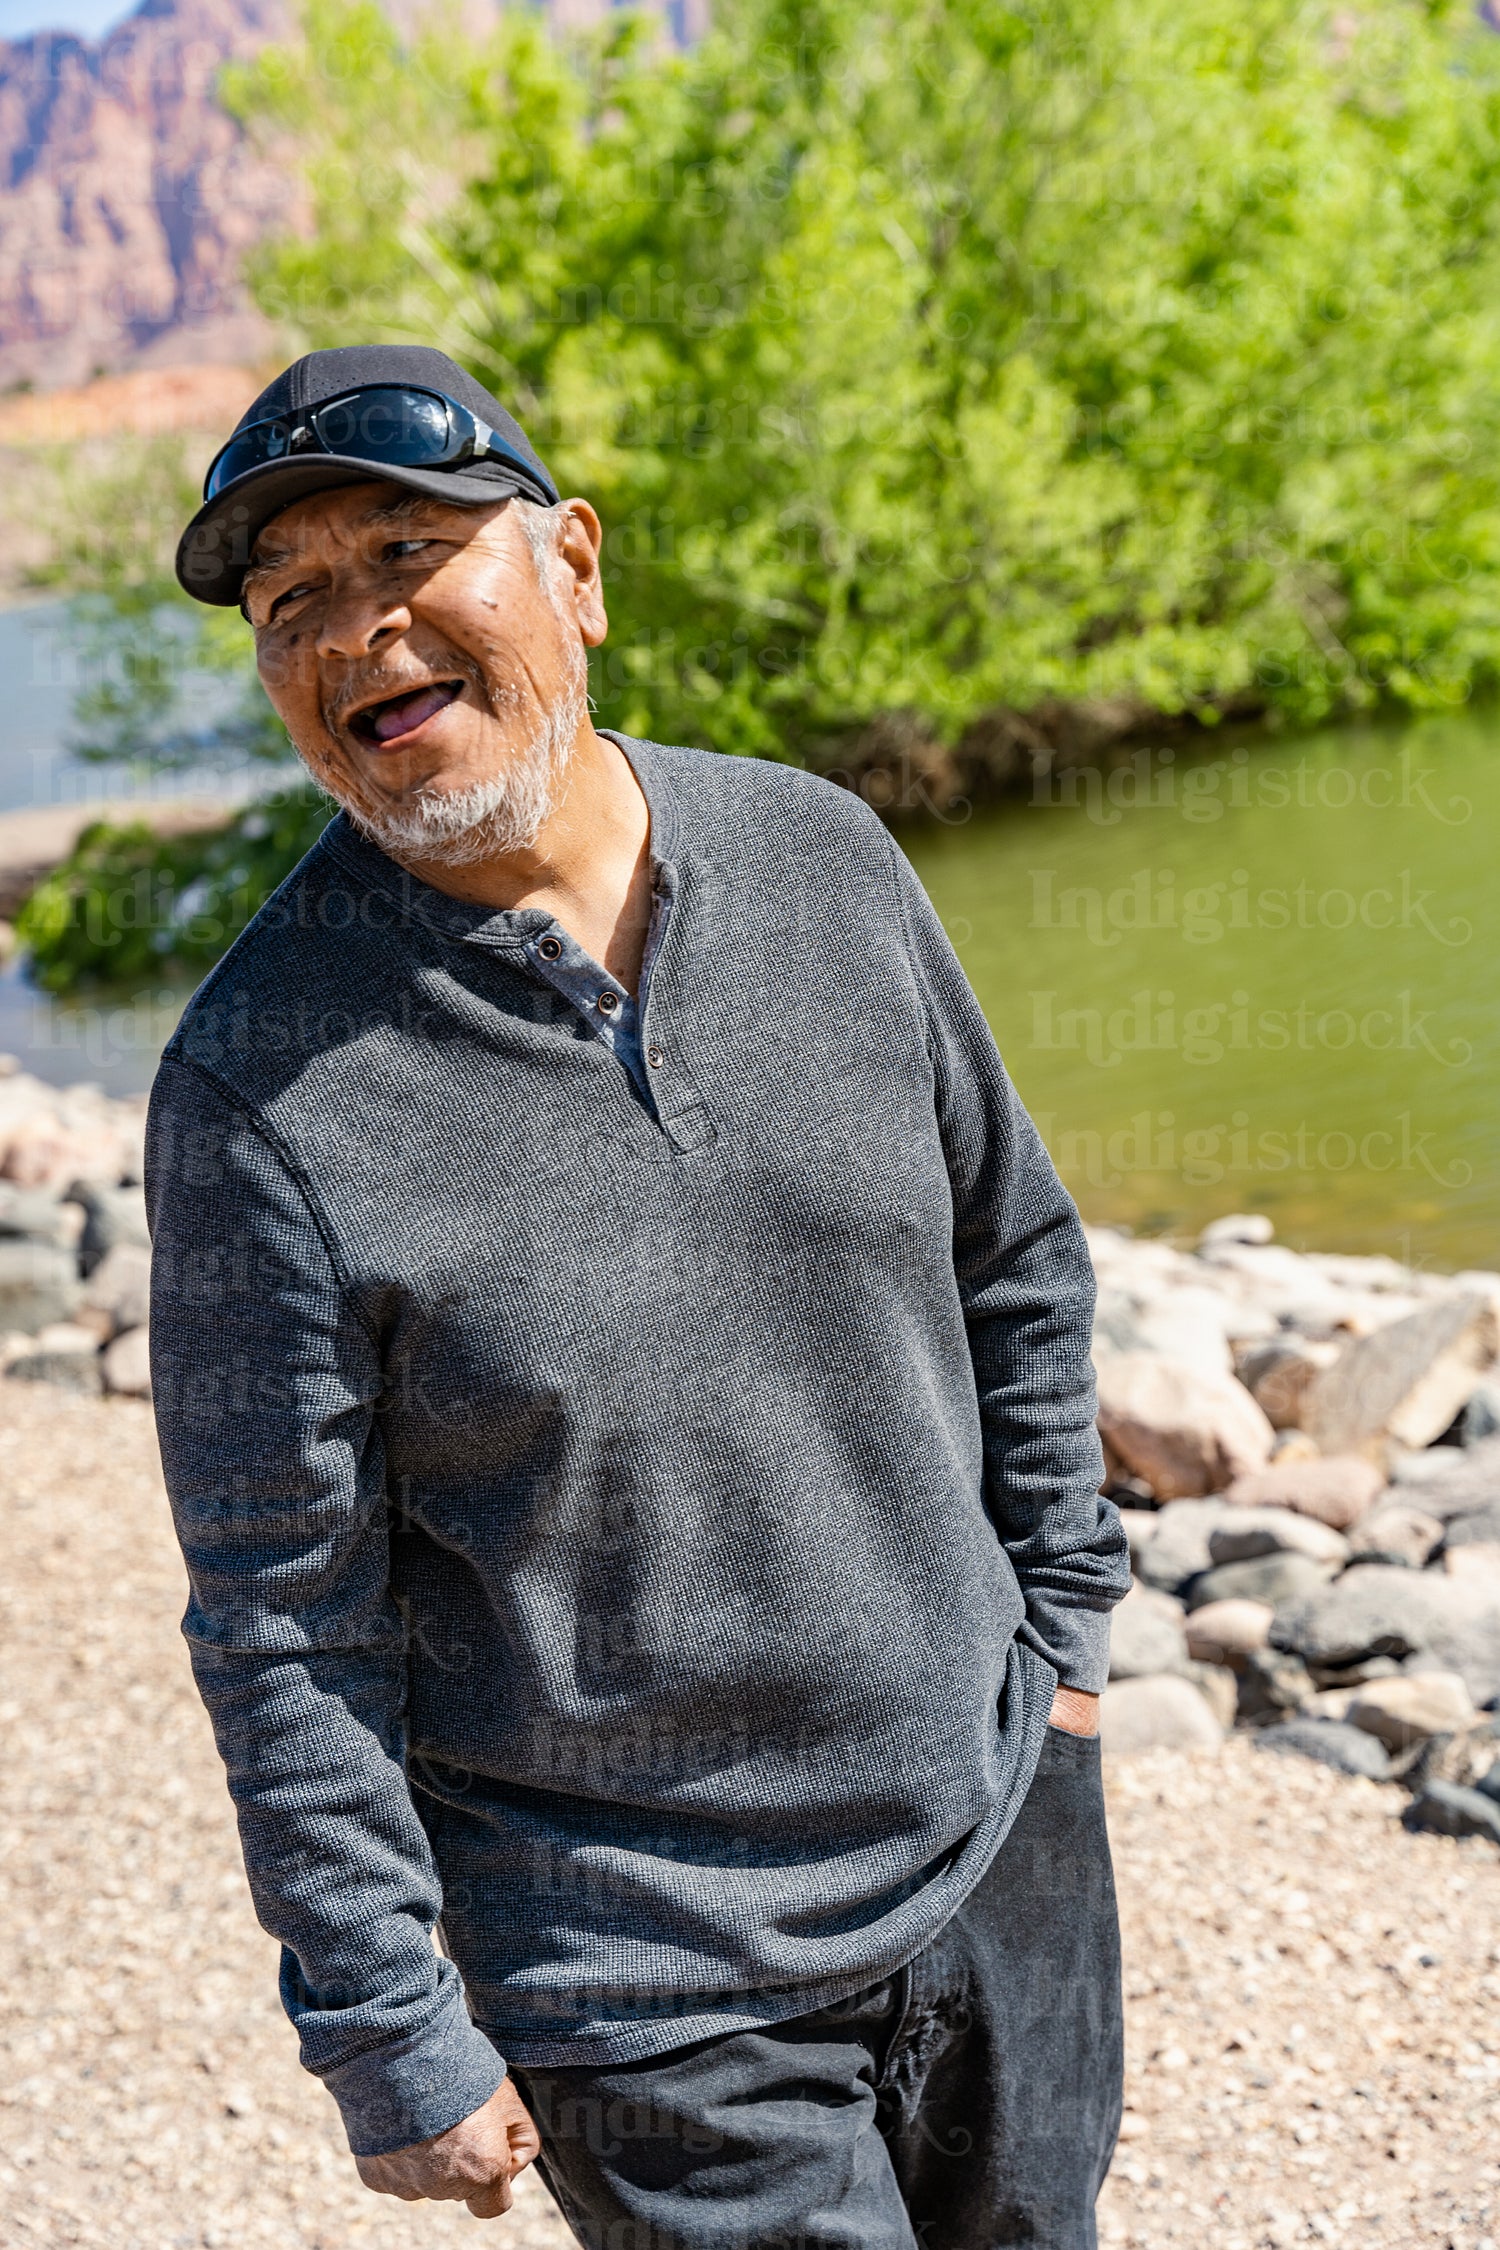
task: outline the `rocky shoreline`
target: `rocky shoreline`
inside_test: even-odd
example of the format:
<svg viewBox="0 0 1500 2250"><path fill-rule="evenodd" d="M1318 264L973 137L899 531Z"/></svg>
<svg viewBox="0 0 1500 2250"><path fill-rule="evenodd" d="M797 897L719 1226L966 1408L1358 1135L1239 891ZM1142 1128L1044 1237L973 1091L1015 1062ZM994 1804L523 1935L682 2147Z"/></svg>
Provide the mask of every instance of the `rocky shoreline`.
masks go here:
<svg viewBox="0 0 1500 2250"><path fill-rule="evenodd" d="M1287 1752L1409 1791L1408 1825L1500 1841L1500 1272L1435 1275L1383 1258L1295 1252L1274 1242L1269 1220L1256 1214L1221 1217L1189 1248L1108 1228L1087 1230L1100 1284L1095 1339L1107 1489L1120 1505L1131 1544L1135 1584L1115 1615L1102 1725L1109 1752L1215 1747L1234 1728L1266 1750ZM145 1097L114 1101L91 1087L51 1088L0 1057L0 1373L89 1395L150 1396L147 1326L149 1250L141 1183Z"/></svg>
<svg viewBox="0 0 1500 2250"><path fill-rule="evenodd" d="M1273 1242L1271 1222L1257 1213L1217 1219L1190 1249L1113 1230L1088 1230L1100 1286L1095 1338L1107 1488L1122 1507L1136 1581L1115 1617L1102 1729L1110 1751L1215 1745L1232 1726L1253 1732L1257 1746L1408 1788L1407 1825L1500 1841L1500 1272L1432 1275L1385 1258L1296 1253Z"/></svg>
<svg viewBox="0 0 1500 2250"><path fill-rule="evenodd" d="M150 1396L147 1330L150 1255L142 1184L146 1097L110 1098L89 1084L56 1089L20 1070L13 1057L0 1056L0 1372L18 1379L47 1382L84 1395Z"/></svg>

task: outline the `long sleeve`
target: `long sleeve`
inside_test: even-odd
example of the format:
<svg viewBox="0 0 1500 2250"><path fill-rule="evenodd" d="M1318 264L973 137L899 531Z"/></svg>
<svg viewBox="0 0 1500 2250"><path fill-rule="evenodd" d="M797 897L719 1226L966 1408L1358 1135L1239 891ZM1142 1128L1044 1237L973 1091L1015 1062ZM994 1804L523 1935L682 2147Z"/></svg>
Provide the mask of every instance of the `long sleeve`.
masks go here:
<svg viewBox="0 0 1500 2250"><path fill-rule="evenodd" d="M966 1319L982 1420L986 1504L1028 1605L1021 1636L1056 1668L1061 1685L1100 1692L1108 1678L1109 1612L1129 1588L1128 1548L1116 1508L1099 1494L1102 1469L1090 1348L1095 1291L1091 1264L1077 1213L1008 1078L983 1013L921 885L895 843L890 846L913 965L924 997L942 1138L954 1204L953 1258Z"/></svg>
<svg viewBox="0 0 1500 2250"><path fill-rule="evenodd" d="M403 1622L389 1592L383 1456L374 1408L382 1383L377 1345L342 1284L320 1226L289 1165L264 1132L194 1065L169 1058L156 1081L148 1133L147 1190L154 1246L151 1336L154 1394L165 1476L191 1584L184 1630L227 1773L258 1918L283 1947L281 1991L307 2066L335 2095L355 2154L379 2154L445 2130L483 2104L503 2080L505 2066L469 2018L457 1970L432 1944L441 1901L438 1873L404 1775L403 1732L406 1661Z"/></svg>

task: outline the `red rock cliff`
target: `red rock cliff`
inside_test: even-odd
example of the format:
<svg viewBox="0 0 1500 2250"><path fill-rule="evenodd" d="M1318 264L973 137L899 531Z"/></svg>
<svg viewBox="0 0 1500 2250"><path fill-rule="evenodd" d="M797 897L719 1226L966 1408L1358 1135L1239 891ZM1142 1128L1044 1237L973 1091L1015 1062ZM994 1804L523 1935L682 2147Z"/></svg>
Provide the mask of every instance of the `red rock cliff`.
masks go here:
<svg viewBox="0 0 1500 2250"><path fill-rule="evenodd" d="M97 43L54 32L0 45L0 386L27 380L45 388L81 380L103 366L256 358L268 340L237 279L243 253L267 228L291 219L295 191L285 169L256 156L215 99L215 79L226 59L247 54L288 28L281 0L146 0L141 9Z"/></svg>
<svg viewBox="0 0 1500 2250"><path fill-rule="evenodd" d="M257 361L276 347L238 280L244 252L261 236L296 219L297 189L293 168L256 154L214 96L222 64L290 34L295 0L144 0L134 13L97 43L56 31L0 44L0 390L25 382L47 390L83 382L101 370ZM563 30L597 21L616 0L549 0L544 12ZM671 36L697 38L706 26L706 0L666 0L663 11ZM398 23L420 13L425 0L389 0ZM462 16L483 19L496 0L460 0Z"/></svg>

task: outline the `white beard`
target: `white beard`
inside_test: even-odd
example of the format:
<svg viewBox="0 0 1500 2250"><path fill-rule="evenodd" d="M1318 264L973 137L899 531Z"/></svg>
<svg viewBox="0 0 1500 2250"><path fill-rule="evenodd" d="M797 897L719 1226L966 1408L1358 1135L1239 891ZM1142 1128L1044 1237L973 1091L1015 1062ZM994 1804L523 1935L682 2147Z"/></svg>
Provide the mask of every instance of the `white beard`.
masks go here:
<svg viewBox="0 0 1500 2250"><path fill-rule="evenodd" d="M513 750L504 772L456 791L420 791L401 805L379 810L345 805L351 819L367 837L392 856L450 867L470 865L532 847L560 798L562 784L588 705L587 662L580 647L568 687L538 726Z"/></svg>

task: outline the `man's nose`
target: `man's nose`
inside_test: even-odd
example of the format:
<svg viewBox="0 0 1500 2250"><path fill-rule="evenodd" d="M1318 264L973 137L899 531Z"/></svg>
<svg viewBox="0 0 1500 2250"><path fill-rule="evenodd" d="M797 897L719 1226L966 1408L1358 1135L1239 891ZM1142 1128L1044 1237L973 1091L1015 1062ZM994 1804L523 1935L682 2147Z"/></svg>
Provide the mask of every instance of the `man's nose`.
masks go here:
<svg viewBox="0 0 1500 2250"><path fill-rule="evenodd" d="M412 621L408 607L388 589L368 580L351 579L333 584L320 626L317 645L319 657L350 662L368 656L409 629Z"/></svg>

